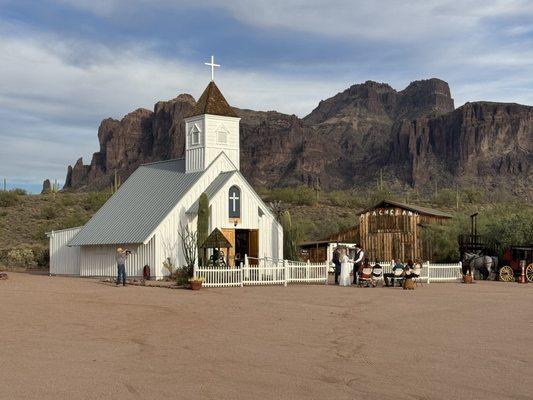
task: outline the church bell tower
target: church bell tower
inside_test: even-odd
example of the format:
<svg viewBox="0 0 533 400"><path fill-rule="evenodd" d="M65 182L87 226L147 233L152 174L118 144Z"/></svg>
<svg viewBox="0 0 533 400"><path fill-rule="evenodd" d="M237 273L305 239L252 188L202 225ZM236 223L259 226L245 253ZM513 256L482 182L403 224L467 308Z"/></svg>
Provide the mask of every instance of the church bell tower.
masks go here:
<svg viewBox="0 0 533 400"><path fill-rule="evenodd" d="M205 63L212 67L212 79L198 101L193 111L185 120L186 144L186 173L204 171L210 165L223 151L238 170L240 166L239 118L233 109L228 103L214 82L214 67L220 65L214 64L213 56L210 63Z"/></svg>

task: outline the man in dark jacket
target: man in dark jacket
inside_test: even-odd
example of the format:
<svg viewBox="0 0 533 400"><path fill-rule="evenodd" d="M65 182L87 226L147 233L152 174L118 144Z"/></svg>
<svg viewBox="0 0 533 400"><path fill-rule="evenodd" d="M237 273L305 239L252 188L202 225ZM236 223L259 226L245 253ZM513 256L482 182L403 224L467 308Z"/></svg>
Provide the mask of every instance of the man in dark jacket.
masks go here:
<svg viewBox="0 0 533 400"><path fill-rule="evenodd" d="M335 285L338 285L339 281L339 277L341 269L340 254L338 247L333 251L332 263L333 261L334 267Z"/></svg>

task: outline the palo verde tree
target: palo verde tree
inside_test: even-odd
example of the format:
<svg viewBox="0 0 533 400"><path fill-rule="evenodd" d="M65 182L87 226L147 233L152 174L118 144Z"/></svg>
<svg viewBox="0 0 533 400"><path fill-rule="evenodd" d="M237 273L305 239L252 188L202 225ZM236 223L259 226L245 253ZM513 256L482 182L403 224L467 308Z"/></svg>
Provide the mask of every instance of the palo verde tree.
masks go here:
<svg viewBox="0 0 533 400"><path fill-rule="evenodd" d="M197 241L198 255L199 265L205 265L204 255L203 249L200 248L208 236L209 222L209 201L207 195L204 193L202 193L199 199L198 215L197 220Z"/></svg>

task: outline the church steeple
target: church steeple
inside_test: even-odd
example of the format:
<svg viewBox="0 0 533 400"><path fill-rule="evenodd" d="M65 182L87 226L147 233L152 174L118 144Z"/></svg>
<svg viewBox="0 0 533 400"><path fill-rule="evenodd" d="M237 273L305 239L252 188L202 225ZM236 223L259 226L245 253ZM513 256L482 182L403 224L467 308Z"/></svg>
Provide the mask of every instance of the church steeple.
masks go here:
<svg viewBox="0 0 533 400"><path fill-rule="evenodd" d="M199 99L190 116L190 117L205 114L233 117L238 117L234 110L228 103L217 86L214 81L211 81L206 88Z"/></svg>
<svg viewBox="0 0 533 400"><path fill-rule="evenodd" d="M205 63L212 67L212 79L200 97L192 112L185 120L186 142L186 172L195 172L205 170L215 158L223 152L239 170L240 158L239 127L240 119L234 110L228 103L213 80L214 67L220 65L214 64L213 56L210 63Z"/></svg>

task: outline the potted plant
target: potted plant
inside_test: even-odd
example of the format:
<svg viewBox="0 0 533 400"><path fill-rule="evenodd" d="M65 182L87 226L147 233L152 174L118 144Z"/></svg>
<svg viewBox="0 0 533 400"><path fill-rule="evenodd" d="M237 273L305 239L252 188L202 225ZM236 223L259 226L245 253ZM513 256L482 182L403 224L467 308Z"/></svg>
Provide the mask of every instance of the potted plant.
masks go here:
<svg viewBox="0 0 533 400"><path fill-rule="evenodd" d="M192 290L200 290L205 279L202 277L197 277L195 278L188 279Z"/></svg>

